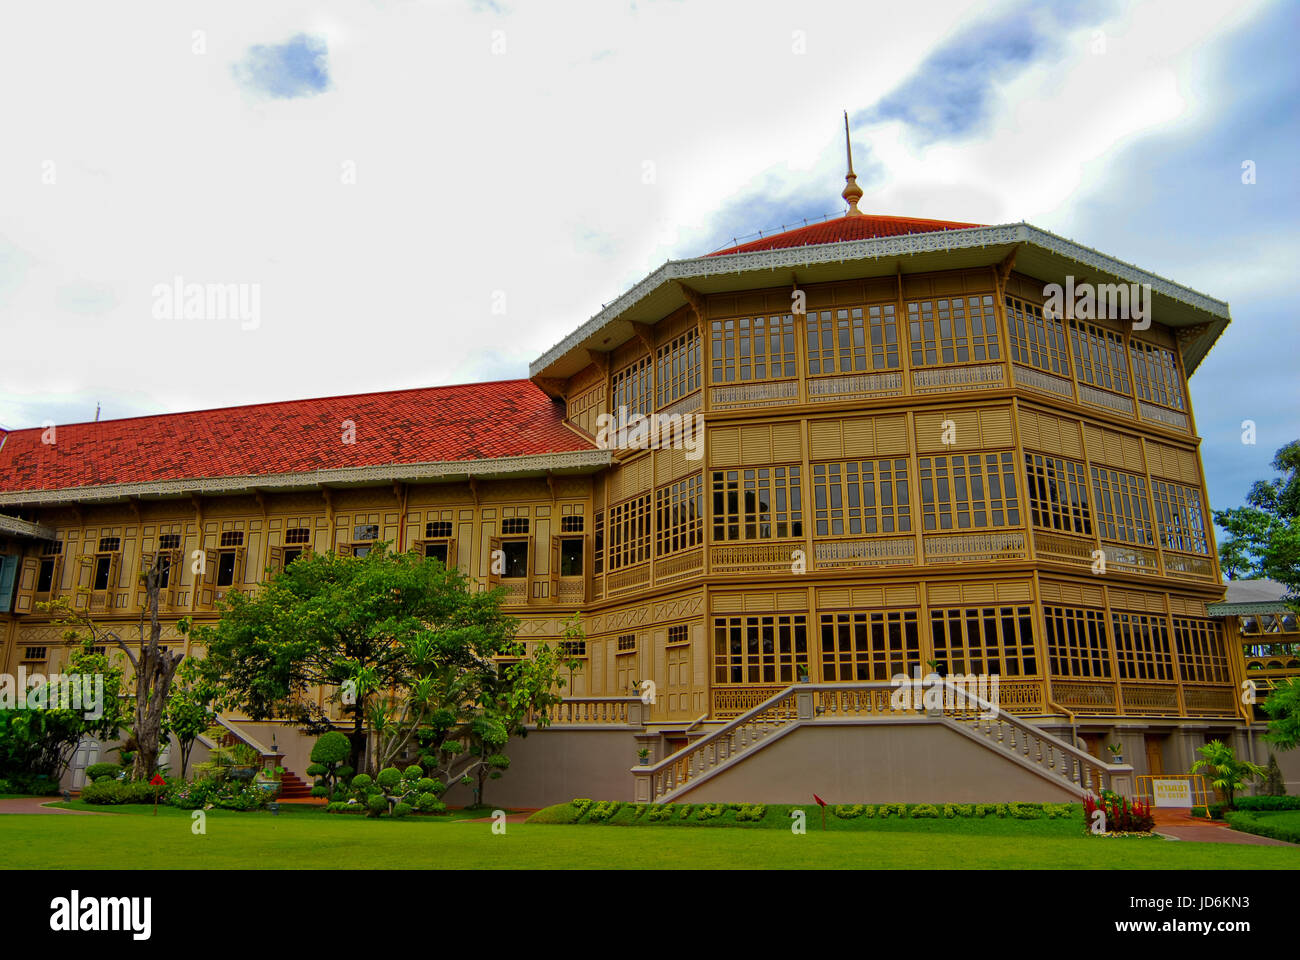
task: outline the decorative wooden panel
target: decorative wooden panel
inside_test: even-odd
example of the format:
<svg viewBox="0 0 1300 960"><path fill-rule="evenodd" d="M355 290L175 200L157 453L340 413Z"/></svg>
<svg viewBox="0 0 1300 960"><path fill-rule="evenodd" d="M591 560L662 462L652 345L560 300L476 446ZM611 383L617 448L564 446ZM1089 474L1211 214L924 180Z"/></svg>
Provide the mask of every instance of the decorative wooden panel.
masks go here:
<svg viewBox="0 0 1300 960"><path fill-rule="evenodd" d="M1037 411L1021 408L1018 423L1022 443L1026 448L1054 454L1078 460L1084 459L1080 421L1055 416Z"/></svg>
<svg viewBox="0 0 1300 960"><path fill-rule="evenodd" d="M1151 612L1161 614L1165 613L1164 595L1114 589L1110 587L1109 594L1111 608L1120 609Z"/></svg>
<svg viewBox="0 0 1300 960"><path fill-rule="evenodd" d="M902 414L888 416L809 420L809 430L811 457L816 460L885 456L899 456L907 454L906 419Z"/></svg>
<svg viewBox="0 0 1300 960"><path fill-rule="evenodd" d="M952 411L916 413L915 418L916 442L918 452L936 452L1004 447L1012 445L1010 407L967 409ZM948 445L943 442L945 435L944 422L949 420L955 429L954 443Z"/></svg>
<svg viewBox="0 0 1300 960"><path fill-rule="evenodd" d="M1084 424L1084 433L1088 448L1089 456L1092 461L1104 463L1139 473L1144 472L1144 467L1141 444L1135 437L1088 424Z"/></svg>
<svg viewBox="0 0 1300 960"><path fill-rule="evenodd" d="M713 428L709 432L710 464L716 466L756 465L778 462L796 461L801 459L801 430L799 422L780 422L776 423Z"/></svg>
<svg viewBox="0 0 1300 960"><path fill-rule="evenodd" d="M1177 480L1189 484L1199 485L1200 481L1195 452L1155 442L1148 441L1146 447L1148 465L1151 475Z"/></svg>
<svg viewBox="0 0 1300 960"><path fill-rule="evenodd" d="M1099 607L1104 606L1104 594L1101 587L1088 584L1051 581L1042 581L1039 586L1040 598L1043 603Z"/></svg>
<svg viewBox="0 0 1300 960"><path fill-rule="evenodd" d="M653 463L651 456L647 453L615 469L610 478L610 490L609 499L611 503L616 503L633 495L647 491L653 486L653 477L652 473Z"/></svg>

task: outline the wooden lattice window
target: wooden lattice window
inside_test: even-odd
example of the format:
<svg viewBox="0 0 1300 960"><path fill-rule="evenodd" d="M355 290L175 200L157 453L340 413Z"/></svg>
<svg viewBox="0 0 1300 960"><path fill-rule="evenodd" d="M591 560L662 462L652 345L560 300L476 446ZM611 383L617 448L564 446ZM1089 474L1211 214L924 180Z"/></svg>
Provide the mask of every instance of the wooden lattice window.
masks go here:
<svg viewBox="0 0 1300 960"><path fill-rule="evenodd" d="M527 535L530 531L530 518L526 517L507 517L502 519L502 535Z"/></svg>
<svg viewBox="0 0 1300 960"><path fill-rule="evenodd" d="M810 375L899 369L897 325L894 304L877 305L810 312L807 317L807 345Z"/></svg>
<svg viewBox="0 0 1300 960"><path fill-rule="evenodd" d="M181 538L179 534L161 534L159 538L159 550L175 550L181 548Z"/></svg>
<svg viewBox="0 0 1300 960"><path fill-rule="evenodd" d="M663 407L699 389L701 375L700 338L697 330L691 329L658 348L657 353L657 407Z"/></svg>
<svg viewBox="0 0 1300 960"><path fill-rule="evenodd" d="M24 649L23 661L43 661L47 659L47 647L43 646L29 646Z"/></svg>
<svg viewBox="0 0 1300 960"><path fill-rule="evenodd" d="M444 539L452 537L452 522L447 520L426 522L425 539Z"/></svg>
<svg viewBox="0 0 1300 960"><path fill-rule="evenodd" d="M584 529L584 518L581 514L562 516L560 528L561 532L570 533L581 533Z"/></svg>
<svg viewBox="0 0 1300 960"><path fill-rule="evenodd" d="M917 610L852 612L824 613L820 616L821 638L822 679L827 682L844 681L888 681L901 674L911 678L920 666L920 645Z"/></svg>
<svg viewBox="0 0 1300 960"><path fill-rule="evenodd" d="M1154 545L1151 516L1146 493L1146 485L1144 477L1093 465L1092 472L1095 511L1100 535L1104 539L1147 546Z"/></svg>
<svg viewBox="0 0 1300 960"><path fill-rule="evenodd" d="M1130 339L1130 356L1132 361L1134 382L1138 397L1149 402L1181 411L1185 410L1184 393L1177 360L1173 352L1166 348Z"/></svg>
<svg viewBox="0 0 1300 960"><path fill-rule="evenodd" d="M712 339L712 383L726 383L783 378L796 376L794 319L792 315L745 318L712 321L711 325Z"/></svg>
<svg viewBox="0 0 1300 960"><path fill-rule="evenodd" d="M628 651L635 650L637 645L637 638L635 634L626 634L618 636L617 641L617 649L620 651Z"/></svg>
<svg viewBox="0 0 1300 960"><path fill-rule="evenodd" d="M1062 677L1111 678L1109 646L1104 615L1100 610L1044 606L1047 648L1052 674Z"/></svg>
<svg viewBox="0 0 1300 960"><path fill-rule="evenodd" d="M1162 546L1166 549L1190 553L1207 554L1208 546L1200 493L1196 488L1157 480L1152 482L1152 489L1158 529Z"/></svg>
<svg viewBox="0 0 1300 960"><path fill-rule="evenodd" d="M609 508L609 543L608 556L609 570L614 571L646 561L650 558L651 516L651 496L646 493Z"/></svg>
<svg viewBox="0 0 1300 960"><path fill-rule="evenodd" d="M817 536L867 535L911 531L908 477L908 461L904 459L883 459L812 464L815 531Z"/></svg>
<svg viewBox="0 0 1300 960"><path fill-rule="evenodd" d="M584 658L587 656L587 642L584 638L583 640L563 640L559 642L559 651L563 657Z"/></svg>
<svg viewBox="0 0 1300 960"><path fill-rule="evenodd" d="M1027 606L931 610L931 620L933 657L944 674L997 674L1009 676L1036 676L1038 671L1032 624L1031 608Z"/></svg>
<svg viewBox="0 0 1300 960"><path fill-rule="evenodd" d="M1175 679L1167 625L1163 617L1137 613L1115 612L1112 617L1113 631L1119 678L1123 680L1150 681L1171 681Z"/></svg>
<svg viewBox="0 0 1300 960"><path fill-rule="evenodd" d="M221 533L219 546L224 547L239 547L243 545L244 541L244 535L242 531L227 531ZM374 539L374 537L364 537L358 536L357 539Z"/></svg>
<svg viewBox="0 0 1300 960"><path fill-rule="evenodd" d="M1019 512L1013 454L1003 453L922 457L918 461L924 531L974 529L1019 525L1021 521Z"/></svg>
<svg viewBox="0 0 1300 960"><path fill-rule="evenodd" d="M120 537L112 536L100 538L99 542L98 551L102 553L115 553L121 551L121 544Z"/></svg>
<svg viewBox="0 0 1300 960"><path fill-rule="evenodd" d="M793 683L797 677L797 667L808 665L807 618L802 614L720 617L714 620L714 655L715 683L722 684Z"/></svg>
<svg viewBox="0 0 1300 960"><path fill-rule="evenodd" d="M1206 683L1227 683L1231 680L1227 658L1216 623L1206 619L1174 618L1173 623L1175 642L1182 679L1187 682Z"/></svg>
<svg viewBox="0 0 1300 960"><path fill-rule="evenodd" d="M687 642L689 638L688 628L686 624L675 624L668 627L667 636L667 644L675 644Z"/></svg>
<svg viewBox="0 0 1300 960"><path fill-rule="evenodd" d="M927 299L908 301L907 306L913 367L932 366L996 360L1001 358L995 309L992 295Z"/></svg>
<svg viewBox="0 0 1300 960"><path fill-rule="evenodd" d="M1093 386L1128 395L1130 391L1128 363L1123 347L1123 341L1120 335L1095 325L1075 322L1070 326L1076 372L1079 380Z"/></svg>
<svg viewBox="0 0 1300 960"><path fill-rule="evenodd" d="M1027 494L1033 525L1073 534L1092 535L1092 526L1087 489L1087 480L1084 465L1075 461L1039 454L1025 453L1028 484Z"/></svg>
<svg viewBox="0 0 1300 960"><path fill-rule="evenodd" d="M651 379L653 370L650 356L646 354L612 375L611 382L612 391L611 411L615 416L621 419L623 415L645 414L650 412L653 398Z"/></svg>
<svg viewBox="0 0 1300 960"><path fill-rule="evenodd" d="M703 542L703 476L698 474L657 489L656 494L657 527L656 542L656 555L661 556L701 546Z"/></svg>
<svg viewBox="0 0 1300 960"><path fill-rule="evenodd" d="M1014 361L1065 377L1069 376L1068 346L1063 323L1059 318L1045 317L1040 306L1007 295L1004 302L1009 330L1011 356Z"/></svg>
<svg viewBox="0 0 1300 960"><path fill-rule="evenodd" d="M713 514L713 536L715 540L744 540L803 537L800 466L777 466L712 472Z"/></svg>

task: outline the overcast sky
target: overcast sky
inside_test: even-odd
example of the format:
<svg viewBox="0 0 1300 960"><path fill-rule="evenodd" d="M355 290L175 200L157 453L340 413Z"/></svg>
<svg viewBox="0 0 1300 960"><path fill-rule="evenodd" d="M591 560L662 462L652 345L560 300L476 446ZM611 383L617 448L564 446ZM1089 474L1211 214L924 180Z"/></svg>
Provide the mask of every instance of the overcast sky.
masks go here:
<svg viewBox="0 0 1300 960"><path fill-rule="evenodd" d="M1292 2L905 3L461 2L10 3L0 18L0 424L12 428L92 419L98 401L106 418L285 399L526 376L527 364L666 259L700 255L742 236L843 209L842 109L851 113L863 211L988 223L1026 220L1229 302L1235 320L1190 385L1214 506L1234 505L1283 442L1300 437L1297 301L1300 80L1294 62L1300 5ZM259 296L257 322L160 314L158 288L183 283L245 284ZM1241 444L1241 420L1257 421L1258 444ZM1255 163L1256 183L1242 184L1242 162Z"/></svg>

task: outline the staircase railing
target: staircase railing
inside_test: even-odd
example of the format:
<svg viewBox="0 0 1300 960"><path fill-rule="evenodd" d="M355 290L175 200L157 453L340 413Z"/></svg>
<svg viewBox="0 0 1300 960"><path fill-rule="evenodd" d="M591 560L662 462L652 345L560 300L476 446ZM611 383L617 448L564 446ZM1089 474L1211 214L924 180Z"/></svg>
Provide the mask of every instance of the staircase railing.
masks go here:
<svg viewBox="0 0 1300 960"><path fill-rule="evenodd" d="M1112 789L1122 793L1132 791L1132 766L1105 763L1016 716L1002 711L967 685L935 678L904 687L892 682L805 684L790 685L741 716L654 764L633 767L637 802L665 802L777 734L801 724L918 719L946 723L1005 755L1009 755L1080 797L1091 790Z"/></svg>

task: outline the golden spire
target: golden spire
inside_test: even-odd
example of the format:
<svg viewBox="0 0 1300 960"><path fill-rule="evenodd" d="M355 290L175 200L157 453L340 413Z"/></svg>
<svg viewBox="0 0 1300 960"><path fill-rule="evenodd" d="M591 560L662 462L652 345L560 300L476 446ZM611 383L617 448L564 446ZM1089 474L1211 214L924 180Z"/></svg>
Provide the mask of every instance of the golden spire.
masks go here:
<svg viewBox="0 0 1300 960"><path fill-rule="evenodd" d="M847 216L863 216L857 205L863 194L863 190L856 184L856 176L853 169L848 117L846 110L844 114L847 160L848 168L846 178L846 185L842 193L842 197L848 205Z"/></svg>

